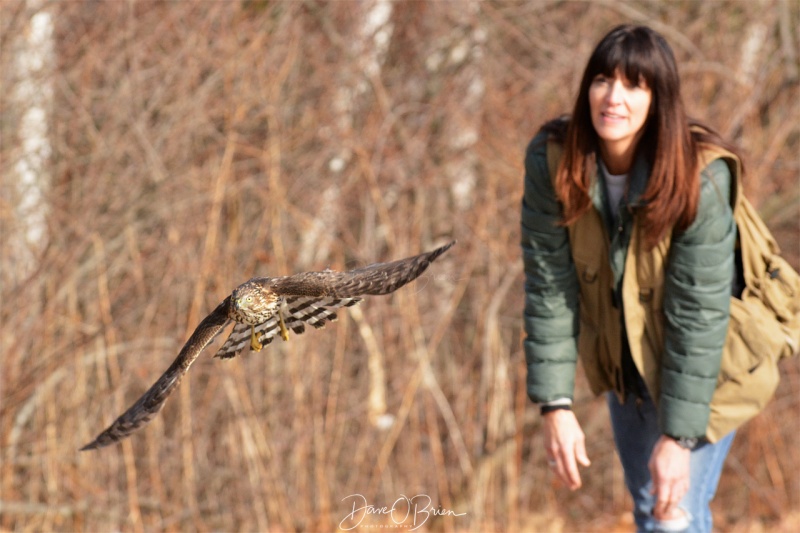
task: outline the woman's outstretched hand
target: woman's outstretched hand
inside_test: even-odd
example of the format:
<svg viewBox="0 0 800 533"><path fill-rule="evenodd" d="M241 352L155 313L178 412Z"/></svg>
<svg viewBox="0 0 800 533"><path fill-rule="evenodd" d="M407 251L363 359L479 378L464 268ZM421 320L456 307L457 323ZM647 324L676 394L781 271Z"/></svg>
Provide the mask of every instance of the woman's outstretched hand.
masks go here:
<svg viewBox="0 0 800 533"><path fill-rule="evenodd" d="M549 465L564 484L572 490L580 488L582 484L578 465L587 467L591 464L585 449L585 436L572 410L557 410L543 415L544 433L544 443Z"/></svg>

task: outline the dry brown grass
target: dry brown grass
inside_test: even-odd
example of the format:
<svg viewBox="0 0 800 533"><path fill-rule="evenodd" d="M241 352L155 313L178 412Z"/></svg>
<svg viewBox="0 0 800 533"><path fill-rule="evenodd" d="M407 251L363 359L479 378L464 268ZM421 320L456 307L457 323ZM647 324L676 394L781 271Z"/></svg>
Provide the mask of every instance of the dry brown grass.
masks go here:
<svg viewBox="0 0 800 533"><path fill-rule="evenodd" d="M60 2L46 5L56 19L56 71L40 82L53 84L51 184L47 194L49 242L34 271L21 279L9 243L20 230L13 179L19 111L6 96L15 87L14 50L33 13L22 0L0 3L2 279L0 299L0 528L11 530L161 531L188 530L254 531L333 531L349 512L344 497L362 493L374 505L389 505L401 495L429 494L434 503L466 515L427 521L425 529L449 531L629 531L628 500L611 442L605 409L580 383L577 409L587 431L593 464L577 494L555 486L543 463L537 415L525 396L521 332L522 287L517 234L523 150L541 122L568 109L581 69L594 43L613 25L630 19L654 25L670 39L681 63L690 111L741 143L749 157L748 193L762 207L794 266L800 266L800 124L797 51L800 8L796 2L405 2L393 4L391 41L384 53L361 33L370 2ZM162 373L195 323L237 284L249 277L328 267L341 268L416 253L452 238L460 241L422 280L390 297L373 299L335 325L226 363L202 357L159 417L122 445L87 454L76 451L141 394ZM720 531L796 530L800 508L800 450L796 443L800 414L800 363L791 360L775 402L737 437L714 504ZM743 41L753 32L761 36L750 71L743 70Z"/></svg>

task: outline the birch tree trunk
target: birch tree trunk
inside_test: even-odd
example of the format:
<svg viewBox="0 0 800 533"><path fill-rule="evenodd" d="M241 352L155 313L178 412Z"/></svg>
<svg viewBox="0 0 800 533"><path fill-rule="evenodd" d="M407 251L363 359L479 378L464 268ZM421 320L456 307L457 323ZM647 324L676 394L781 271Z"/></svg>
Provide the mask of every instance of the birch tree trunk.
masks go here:
<svg viewBox="0 0 800 533"><path fill-rule="evenodd" d="M48 209L46 197L50 182L49 163L51 148L49 137L49 119L53 96L51 76L54 64L53 43L53 17L39 0L29 0L27 4L28 10L32 14L26 22L26 31L22 32L14 45L14 62L16 82L11 95L12 107L19 111L15 138L10 141L17 144L9 183L4 184L12 209L11 222L4 231L3 245L7 255L3 270L3 281L13 285L26 278L36 267L38 258L48 241L46 218Z"/></svg>

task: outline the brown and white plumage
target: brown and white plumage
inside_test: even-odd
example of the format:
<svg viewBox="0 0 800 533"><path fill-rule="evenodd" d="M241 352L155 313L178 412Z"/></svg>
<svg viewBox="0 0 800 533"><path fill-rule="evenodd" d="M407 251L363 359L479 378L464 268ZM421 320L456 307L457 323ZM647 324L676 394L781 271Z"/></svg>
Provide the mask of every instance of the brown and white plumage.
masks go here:
<svg viewBox="0 0 800 533"><path fill-rule="evenodd" d="M229 336L215 357L228 358L235 357L248 343L256 352L280 333L287 340L289 329L298 335L304 332L306 323L318 328L337 318L335 309L358 304L362 296L388 294L417 278L432 262L453 245L454 241L433 251L393 262L375 264L345 272L329 270L301 273L289 276L253 278L238 287L200 323L181 350L175 361L150 389L109 427L80 450L96 449L120 441L147 423L160 411L169 395L177 388L183 376L200 353L221 331L231 321L236 323Z"/></svg>

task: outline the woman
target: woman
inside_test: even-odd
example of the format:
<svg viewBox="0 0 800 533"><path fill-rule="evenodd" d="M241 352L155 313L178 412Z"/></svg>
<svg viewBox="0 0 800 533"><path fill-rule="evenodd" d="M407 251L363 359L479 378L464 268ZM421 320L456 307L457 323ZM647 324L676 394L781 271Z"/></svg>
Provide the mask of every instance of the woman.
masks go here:
<svg viewBox="0 0 800 533"><path fill-rule="evenodd" d="M635 522L640 531L711 531L710 504L734 433L706 439L712 401L728 324L736 230L730 205L731 185L738 177L732 148L709 129L690 124L684 112L675 57L663 37L647 27L625 25L615 28L599 42L585 70L572 115L546 124L528 147L522 217L522 247L526 275L525 344L528 396L541 406L546 450L551 469L573 491L582 485L578 466L589 466L582 430L571 408L578 353L594 393L606 393L618 453L624 468L626 484L633 497ZM709 145L728 155L726 160L708 158Z"/></svg>

